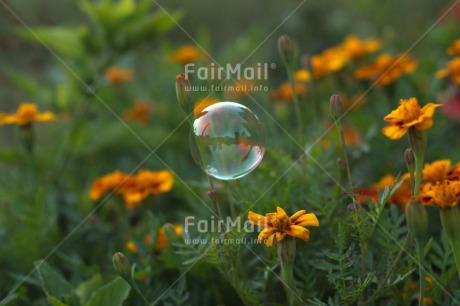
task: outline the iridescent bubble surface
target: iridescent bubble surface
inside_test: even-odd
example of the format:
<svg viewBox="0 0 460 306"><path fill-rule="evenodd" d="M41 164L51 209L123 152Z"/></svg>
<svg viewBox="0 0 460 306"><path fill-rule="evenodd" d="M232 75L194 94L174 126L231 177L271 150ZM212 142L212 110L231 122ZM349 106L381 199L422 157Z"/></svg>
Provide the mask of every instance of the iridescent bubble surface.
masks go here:
<svg viewBox="0 0 460 306"><path fill-rule="evenodd" d="M220 102L207 107L195 118L190 136L190 142L192 155L199 166L209 175L215 178L223 180L230 180L240 178L248 174L258 166L264 156L265 135L263 127L256 115L248 108L240 104L232 102Z"/></svg>

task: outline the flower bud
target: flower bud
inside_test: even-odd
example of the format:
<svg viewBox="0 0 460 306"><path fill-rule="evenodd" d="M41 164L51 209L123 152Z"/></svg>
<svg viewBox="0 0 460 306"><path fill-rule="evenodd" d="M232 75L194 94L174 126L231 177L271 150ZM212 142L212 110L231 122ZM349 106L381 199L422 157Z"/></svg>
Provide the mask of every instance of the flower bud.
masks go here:
<svg viewBox="0 0 460 306"><path fill-rule="evenodd" d="M340 96L336 94L335 94L331 96L330 101L330 111L331 115L334 120L334 121L338 121L341 117L343 113L342 100Z"/></svg>
<svg viewBox="0 0 460 306"><path fill-rule="evenodd" d="M217 198L218 193L217 192L215 189L210 189L212 190L209 190L207 194L211 201L215 201Z"/></svg>
<svg viewBox="0 0 460 306"><path fill-rule="evenodd" d="M411 198L408 203L406 207L406 219L408 226L409 230L414 236L418 243L424 240L427 234L428 223L428 219L427 214L425 208L420 201L413 198Z"/></svg>
<svg viewBox="0 0 460 306"><path fill-rule="evenodd" d="M440 209L441 223L442 221L443 228L445 232L450 240L457 239L455 240L460 239L459 235L460 231L460 214L459 210L457 206L452 206L454 207L448 207Z"/></svg>
<svg viewBox="0 0 460 306"><path fill-rule="evenodd" d="M131 270L131 266L128 260L124 254L120 252L116 252L118 253L115 253L112 260L113 262L113 266L116 272L124 279L128 282L132 281Z"/></svg>
<svg viewBox="0 0 460 306"><path fill-rule="evenodd" d="M286 35L283 35L279 37L278 42L278 49L280 56L285 64L287 68L293 69L297 55L297 50L294 42L290 37Z"/></svg>
<svg viewBox="0 0 460 306"><path fill-rule="evenodd" d="M176 76L176 93L179 104L182 109L186 114L187 116L193 113L194 103L193 99L192 98L191 88L189 80L184 76L186 75L182 73Z"/></svg>
<svg viewBox="0 0 460 306"><path fill-rule="evenodd" d="M415 163L415 157L412 149L410 148L409 148L405 150L404 155L404 159L407 166L409 168L413 167Z"/></svg>

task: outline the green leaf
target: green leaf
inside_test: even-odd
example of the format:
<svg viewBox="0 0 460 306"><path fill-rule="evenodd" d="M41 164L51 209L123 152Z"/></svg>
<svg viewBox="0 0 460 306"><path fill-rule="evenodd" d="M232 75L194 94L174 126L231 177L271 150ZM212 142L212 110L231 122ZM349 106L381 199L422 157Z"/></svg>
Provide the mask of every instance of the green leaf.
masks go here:
<svg viewBox="0 0 460 306"><path fill-rule="evenodd" d="M33 28L33 32L26 29L19 29L19 34L25 38L45 45L61 55L77 57L81 57L85 55L85 46L83 42L83 37L88 34L88 27L82 26L74 29L62 27L47 27Z"/></svg>
<svg viewBox="0 0 460 306"><path fill-rule="evenodd" d="M96 274L90 279L79 284L76 290L75 289L76 294L79 298L81 303L84 304L89 300L93 292L100 287L103 283L103 282L102 278L100 274Z"/></svg>
<svg viewBox="0 0 460 306"><path fill-rule="evenodd" d="M35 96L38 95L41 89L39 85L34 78L24 74L18 72L14 69L5 69L5 72L8 77L23 91L27 94L31 96Z"/></svg>
<svg viewBox="0 0 460 306"><path fill-rule="evenodd" d="M123 302L128 296L130 289L130 287L122 278L118 277L108 284L102 287L95 292L94 293L91 298L87 305L88 306L122 306Z"/></svg>
<svg viewBox="0 0 460 306"><path fill-rule="evenodd" d="M48 301L49 301L51 305L56 306L66 306L68 305L64 303L59 300L53 296L48 294L47 295Z"/></svg>
<svg viewBox="0 0 460 306"><path fill-rule="evenodd" d="M44 261L38 261L34 263L36 268L38 271L43 288L46 293L59 299L61 299L63 295L71 293L73 289L71 285L64 279L60 273L55 270L48 264Z"/></svg>

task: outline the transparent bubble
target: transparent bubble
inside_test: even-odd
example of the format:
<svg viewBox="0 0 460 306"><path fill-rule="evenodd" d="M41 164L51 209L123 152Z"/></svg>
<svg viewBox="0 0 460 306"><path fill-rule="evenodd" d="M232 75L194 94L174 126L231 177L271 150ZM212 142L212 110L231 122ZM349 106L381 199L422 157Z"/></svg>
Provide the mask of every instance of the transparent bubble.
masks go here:
<svg viewBox="0 0 460 306"><path fill-rule="evenodd" d="M191 151L194 158L197 163L206 173L215 178L223 180L228 180L240 178L246 175L255 169L261 161L264 155L265 135L263 127L256 115L248 108L240 104L232 102L220 102L207 107L195 118L190 136Z"/></svg>

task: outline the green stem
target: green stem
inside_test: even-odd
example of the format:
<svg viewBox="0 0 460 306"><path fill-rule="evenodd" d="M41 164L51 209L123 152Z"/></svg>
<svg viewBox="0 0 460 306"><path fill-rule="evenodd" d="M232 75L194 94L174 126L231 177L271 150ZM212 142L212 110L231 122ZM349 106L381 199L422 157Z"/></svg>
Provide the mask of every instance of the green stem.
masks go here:
<svg viewBox="0 0 460 306"><path fill-rule="evenodd" d="M420 294L419 306L423 306L424 294L425 289L424 282L423 260L424 248L421 242L421 241L416 240L417 251L419 268L420 288Z"/></svg>
<svg viewBox="0 0 460 306"><path fill-rule="evenodd" d="M298 127L300 144L301 144L303 149L304 144L304 140L303 125L301 113L299 100L297 95L295 85L295 81L293 75L293 70L287 66L287 70L288 78L291 88L294 105L294 106L296 117Z"/></svg>
<svg viewBox="0 0 460 306"><path fill-rule="evenodd" d="M299 305L298 300L297 289L295 284L293 272L294 268L294 264L296 253L296 243L294 238L290 236L286 236L283 240L279 242L278 247L278 254L280 262L281 268L281 278L285 287L289 303L290 306L294 306Z"/></svg>
<svg viewBox="0 0 460 306"><path fill-rule="evenodd" d="M418 154L414 153L415 161L415 181L413 193L414 197L416 197L419 195L420 191L421 182L422 174L424 159L424 153Z"/></svg>
<svg viewBox="0 0 460 306"><path fill-rule="evenodd" d="M146 305L150 306L151 305L144 295L140 290L136 284L134 280L132 280L129 282L131 286L134 290L141 298L145 304Z"/></svg>
<svg viewBox="0 0 460 306"><path fill-rule="evenodd" d="M457 271L460 278L460 238L458 234L460 230L460 212L457 206L452 207L447 207L440 210L441 221L445 232L450 242L454 256L457 268Z"/></svg>

